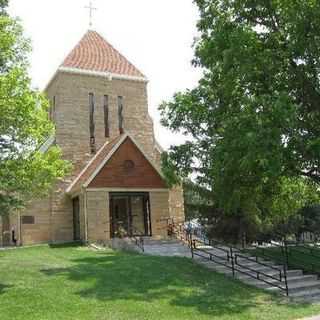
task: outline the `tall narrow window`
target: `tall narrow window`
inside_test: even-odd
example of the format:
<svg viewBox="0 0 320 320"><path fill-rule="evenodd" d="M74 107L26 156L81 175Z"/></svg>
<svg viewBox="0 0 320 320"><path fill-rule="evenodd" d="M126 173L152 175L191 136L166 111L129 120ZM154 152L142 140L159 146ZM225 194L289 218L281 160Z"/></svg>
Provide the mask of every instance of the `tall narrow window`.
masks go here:
<svg viewBox="0 0 320 320"><path fill-rule="evenodd" d="M107 139L110 135L109 128L109 100L108 95L104 95L104 118L105 132L105 136Z"/></svg>
<svg viewBox="0 0 320 320"><path fill-rule="evenodd" d="M53 123L55 120L55 110L56 102L56 98L57 97L53 96L51 105L49 109L49 118Z"/></svg>
<svg viewBox="0 0 320 320"><path fill-rule="evenodd" d="M95 141L95 133L94 114L94 106L95 102L94 99L94 95L95 94L91 93L89 95L89 104L90 122L90 128L89 126L90 132L90 147L91 153L95 153L96 152Z"/></svg>
<svg viewBox="0 0 320 320"><path fill-rule="evenodd" d="M118 112L119 126L119 130L120 134L124 133L123 126L123 98L122 96L118 96Z"/></svg>

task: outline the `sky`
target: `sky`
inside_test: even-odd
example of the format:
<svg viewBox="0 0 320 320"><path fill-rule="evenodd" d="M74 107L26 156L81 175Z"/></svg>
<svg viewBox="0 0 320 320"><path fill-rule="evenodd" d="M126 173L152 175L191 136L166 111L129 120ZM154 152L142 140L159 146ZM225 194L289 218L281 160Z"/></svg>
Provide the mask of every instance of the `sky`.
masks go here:
<svg viewBox="0 0 320 320"><path fill-rule="evenodd" d="M160 116L158 107L162 101L170 100L175 92L195 87L202 73L190 65L194 53L192 46L194 39L197 35L196 25L198 18L198 10L191 0L94 0L93 5L98 9L94 12L92 29L97 31L146 75L148 79L149 112L154 120L156 138L164 148L168 148L171 144L179 144L185 139L180 135L172 133L160 125ZM90 0L10 0L10 6L9 11L11 15L20 18L27 37L31 39L33 49L31 60L30 76L34 87L43 90L56 70L67 55L82 37L89 27L89 11L84 7L89 5Z"/></svg>

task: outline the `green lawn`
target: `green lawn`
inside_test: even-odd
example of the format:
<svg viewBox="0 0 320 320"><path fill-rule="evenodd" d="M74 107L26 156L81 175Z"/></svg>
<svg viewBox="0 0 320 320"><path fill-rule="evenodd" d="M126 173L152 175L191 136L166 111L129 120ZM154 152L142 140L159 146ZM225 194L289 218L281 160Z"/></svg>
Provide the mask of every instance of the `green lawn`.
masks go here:
<svg viewBox="0 0 320 320"><path fill-rule="evenodd" d="M282 319L295 319L320 313L320 305L287 304L280 298L246 286L194 264L191 260L184 258L151 257L135 254L106 251L95 252L83 247L68 246L51 248L43 246L38 247L4 251L0 251L0 320L40 320L53 319L128 320L213 319L241 319L245 320L256 319Z"/></svg>
<svg viewBox="0 0 320 320"><path fill-rule="evenodd" d="M288 246L288 254L289 268L302 269L311 273L318 273L320 276L320 249L313 249L311 254L307 247L300 246ZM285 259L283 254L280 248L267 248L263 249L256 249L254 250L256 254L262 256L267 255L267 257L277 262L284 263ZM252 253L251 250L248 252Z"/></svg>

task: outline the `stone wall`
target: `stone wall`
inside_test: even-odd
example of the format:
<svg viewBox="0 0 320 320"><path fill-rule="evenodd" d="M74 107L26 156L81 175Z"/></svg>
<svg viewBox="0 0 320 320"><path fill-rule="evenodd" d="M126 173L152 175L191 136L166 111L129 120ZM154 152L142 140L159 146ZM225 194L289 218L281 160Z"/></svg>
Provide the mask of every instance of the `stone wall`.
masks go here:
<svg viewBox="0 0 320 320"><path fill-rule="evenodd" d="M89 107L89 93L93 93L95 98L95 111L94 115L96 144L97 150L109 139L105 137L104 114L104 95L108 95L109 99L109 116L110 140L119 135L118 122L118 96L123 96L123 103L124 129L130 133L142 144L150 156L154 158L154 146L153 123L148 113L147 96L147 92L146 83L142 82L122 80L110 80L103 77L99 77L66 73L59 73L47 91L48 98L52 101L54 96L56 101L55 116L57 132L56 131L57 144L61 146L67 159L70 159L75 165L77 172L78 162L82 168L85 153L90 157Z"/></svg>
<svg viewBox="0 0 320 320"><path fill-rule="evenodd" d="M56 128L56 143L62 150L64 159L69 160L73 165L73 172L62 181L58 182L48 199L34 199L26 210L21 212L22 215L35 215L35 225L22 226L23 230L22 239L25 244L47 242L61 242L73 240L73 226L72 199L65 192L68 186L81 171L93 156L90 151L89 114L89 93L93 93L95 97L95 111L94 115L96 144L97 150L108 140L112 139L119 135L118 124L118 95L123 97L124 130L132 135L143 148L147 155L160 167L160 154L155 145L152 118L148 115L147 92L147 87L145 82L122 80L111 80L107 78L59 72L45 92L52 104L55 96L55 108L53 116ZM104 192L95 193L87 192L88 233L89 240L108 239L110 235L109 210L108 194ZM162 224L158 220L162 217L172 215L183 215L179 210L183 203L182 194L176 191L170 195L170 213L168 213L168 192L154 192L150 193L153 230L155 235L165 235ZM109 118L110 138L105 138L104 113L104 94L109 96ZM85 237L84 195L80 195L80 226L81 238Z"/></svg>
<svg viewBox="0 0 320 320"><path fill-rule="evenodd" d="M87 208L88 230L88 242L104 242L110 239L110 230L109 207L109 196L108 192L102 191L96 191L94 192L88 192L86 197L87 201Z"/></svg>
<svg viewBox="0 0 320 320"><path fill-rule="evenodd" d="M170 217L174 218L175 223L181 223L185 221L184 205L183 190L182 186L179 185L174 187L170 190L169 197L169 213Z"/></svg>
<svg viewBox="0 0 320 320"><path fill-rule="evenodd" d="M84 192L79 195L79 206L80 230L80 237L84 242L86 239L86 229L85 210L85 197Z"/></svg>
<svg viewBox="0 0 320 320"><path fill-rule="evenodd" d="M51 208L50 197L42 199L38 199L31 201L21 213L21 224L20 231L21 229L20 241L22 245L28 245L38 243L47 243L51 241ZM34 216L34 224L27 224L23 223L23 216ZM15 227L18 233L18 226ZM11 221L11 225L13 224Z"/></svg>
<svg viewBox="0 0 320 320"><path fill-rule="evenodd" d="M46 92L50 101L55 100L55 107L54 118L56 126L56 144L61 147L64 158L72 162L73 166L73 173L57 186L52 195L52 241L67 241L72 240L73 235L72 212L72 202L64 192L68 186L81 171L93 156L90 152L89 111L89 93L93 93L95 98L95 111L94 115L96 144L97 150L108 140L112 139L119 135L118 124L118 96L123 96L123 103L124 129L134 135L144 147L149 156L155 158L154 151L153 124L148 112L146 83L133 81L119 80L110 80L106 78L65 73L59 73ZM104 95L108 95L109 105L109 120L110 138L105 138L104 111Z"/></svg>
<svg viewBox="0 0 320 320"><path fill-rule="evenodd" d="M150 194L150 206L151 216L152 230L152 234L153 238L167 238L167 220L169 217L169 191L151 191Z"/></svg>

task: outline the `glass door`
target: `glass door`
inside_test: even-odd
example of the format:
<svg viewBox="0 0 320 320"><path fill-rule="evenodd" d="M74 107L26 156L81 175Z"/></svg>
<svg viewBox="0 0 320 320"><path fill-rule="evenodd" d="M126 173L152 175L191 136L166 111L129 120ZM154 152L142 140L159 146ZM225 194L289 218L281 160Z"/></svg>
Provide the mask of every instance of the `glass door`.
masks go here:
<svg viewBox="0 0 320 320"><path fill-rule="evenodd" d="M151 236L151 230L149 198L149 193L110 193L110 205L111 227L111 236L114 237L137 236Z"/></svg>

